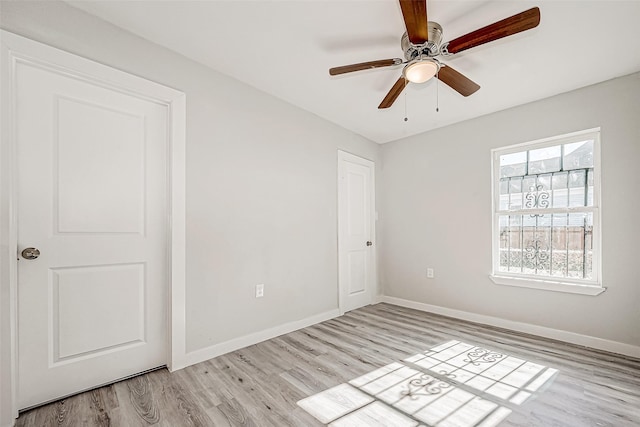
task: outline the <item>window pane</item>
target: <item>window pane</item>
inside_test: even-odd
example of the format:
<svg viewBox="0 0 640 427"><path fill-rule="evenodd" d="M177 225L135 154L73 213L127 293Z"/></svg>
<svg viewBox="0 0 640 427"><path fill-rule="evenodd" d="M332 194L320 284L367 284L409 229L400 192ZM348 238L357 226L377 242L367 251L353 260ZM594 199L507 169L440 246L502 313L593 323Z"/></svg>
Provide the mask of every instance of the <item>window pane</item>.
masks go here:
<svg viewBox="0 0 640 427"><path fill-rule="evenodd" d="M532 244L531 242L535 241L536 233L536 223L535 216L527 215L523 215L522 239L523 247L523 273L528 274L536 274L536 260L534 256L532 256L531 251L527 248Z"/></svg>
<svg viewBox="0 0 640 427"><path fill-rule="evenodd" d="M586 174L586 170L573 170L568 173L569 199L569 206L571 207L586 206L585 194Z"/></svg>
<svg viewBox="0 0 640 427"><path fill-rule="evenodd" d="M593 168L593 140L588 140L579 142L567 144L564 145L564 152L563 169L566 170L586 168Z"/></svg>
<svg viewBox="0 0 640 427"><path fill-rule="evenodd" d="M510 196L509 209L518 209L522 208L522 178L511 178L509 182L509 190Z"/></svg>
<svg viewBox="0 0 640 427"><path fill-rule="evenodd" d="M522 178L522 184L525 192L535 191L536 181L536 177L534 176L526 176Z"/></svg>
<svg viewBox="0 0 640 427"><path fill-rule="evenodd" d="M529 151L529 161L528 174L538 174L559 171L561 168L561 147L559 144L558 146L548 147Z"/></svg>
<svg viewBox="0 0 640 427"><path fill-rule="evenodd" d="M508 179L502 179L499 184L499 210L507 210L509 206L509 183Z"/></svg>
<svg viewBox="0 0 640 427"><path fill-rule="evenodd" d="M591 169L587 171L587 188L588 192L587 197L587 206L593 206L594 204L594 174L592 169Z"/></svg>
<svg viewBox="0 0 640 427"><path fill-rule="evenodd" d="M522 268L522 246L521 242L522 224L521 215L511 215L509 218L509 271L514 272L521 272Z"/></svg>
<svg viewBox="0 0 640 427"><path fill-rule="evenodd" d="M584 260L584 279L593 279L593 215L588 213L585 217L585 225Z"/></svg>
<svg viewBox="0 0 640 427"><path fill-rule="evenodd" d="M568 243L567 247L568 257L568 272L567 277L572 278L583 278L584 244L584 236L582 227L572 226L568 228Z"/></svg>
<svg viewBox="0 0 640 427"><path fill-rule="evenodd" d="M521 176L526 174L526 151L521 152L503 155L500 156L500 177L502 178L514 176Z"/></svg>
<svg viewBox="0 0 640 427"><path fill-rule="evenodd" d="M549 191L551 183L551 175L541 175L539 176L527 177L523 179L523 185L527 190L527 191L524 197L525 201L524 207L530 209L545 208L549 207L550 201L550 193Z"/></svg>
<svg viewBox="0 0 640 427"><path fill-rule="evenodd" d="M567 234L568 214L555 214L553 217L553 225L551 230L552 238L552 246L551 244L552 255L551 276L562 277L566 277L567 275L568 264L567 243Z"/></svg>
<svg viewBox="0 0 640 427"><path fill-rule="evenodd" d="M524 272L530 274L543 275L548 276L550 271L551 240L551 215L534 215L534 226L525 228L523 243L524 243L523 260L525 267Z"/></svg>
<svg viewBox="0 0 640 427"><path fill-rule="evenodd" d="M547 190L551 189L551 184L552 174L542 174L537 177L537 181L538 185L541 185L543 190Z"/></svg>
<svg viewBox="0 0 640 427"><path fill-rule="evenodd" d="M499 255L500 253L499 262L499 271L508 271L508 264L509 252L508 248L509 242L508 216L499 216Z"/></svg>
<svg viewBox="0 0 640 427"><path fill-rule="evenodd" d="M522 227L523 215L499 215L500 242L499 249L500 256L499 271L506 272L521 273L523 270L523 232L524 228Z"/></svg>
<svg viewBox="0 0 640 427"><path fill-rule="evenodd" d="M565 172L554 173L552 180L552 207L557 208L567 207L568 199L568 189L567 185L568 181L567 173Z"/></svg>
<svg viewBox="0 0 640 427"><path fill-rule="evenodd" d="M567 277L572 278L590 278L592 274L591 259L588 263L586 258L591 258L590 253L592 253L592 241L591 237L593 225L593 217L591 213L572 213L568 215L567 238L568 270Z"/></svg>
<svg viewBox="0 0 640 427"><path fill-rule="evenodd" d="M500 231L500 258L499 271L560 278L591 279L593 267L593 215L589 213L572 213L568 214L538 215L505 215L499 217Z"/></svg>

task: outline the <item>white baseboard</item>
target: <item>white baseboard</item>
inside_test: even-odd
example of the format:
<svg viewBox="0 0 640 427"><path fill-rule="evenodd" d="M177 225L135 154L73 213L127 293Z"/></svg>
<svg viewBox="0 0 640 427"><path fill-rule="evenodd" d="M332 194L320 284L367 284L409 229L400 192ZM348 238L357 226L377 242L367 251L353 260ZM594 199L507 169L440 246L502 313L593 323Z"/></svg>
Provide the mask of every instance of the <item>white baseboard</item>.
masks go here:
<svg viewBox="0 0 640 427"><path fill-rule="evenodd" d="M217 344L201 349L187 353L185 358L186 362L184 367L199 363L224 354L285 334L337 317L341 314L337 308L329 311L274 327Z"/></svg>
<svg viewBox="0 0 640 427"><path fill-rule="evenodd" d="M374 298L376 303L381 302L460 319L540 336L579 345L634 357L640 359L640 347L604 339L546 327L514 321L417 302L389 296L379 295ZM247 335L187 353L185 359L185 367L282 335L337 317L341 314L337 308L329 311Z"/></svg>
<svg viewBox="0 0 640 427"><path fill-rule="evenodd" d="M640 358L640 347L604 339L546 327L503 319L459 310L417 302L389 296L378 296L377 301L399 306L442 315L469 321L545 337L583 346L629 356L636 358Z"/></svg>

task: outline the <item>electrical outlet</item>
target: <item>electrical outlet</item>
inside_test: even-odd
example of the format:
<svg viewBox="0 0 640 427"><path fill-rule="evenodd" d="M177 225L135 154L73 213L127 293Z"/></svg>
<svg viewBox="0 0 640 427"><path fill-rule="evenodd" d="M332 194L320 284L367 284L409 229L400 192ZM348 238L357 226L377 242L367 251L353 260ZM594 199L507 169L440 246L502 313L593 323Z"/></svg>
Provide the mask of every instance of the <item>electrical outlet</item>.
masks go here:
<svg viewBox="0 0 640 427"><path fill-rule="evenodd" d="M256 298L260 298L264 296L264 284L257 284L255 288L255 296Z"/></svg>
<svg viewBox="0 0 640 427"><path fill-rule="evenodd" d="M427 276L427 278L434 278L434 269L432 268L427 268L426 272Z"/></svg>

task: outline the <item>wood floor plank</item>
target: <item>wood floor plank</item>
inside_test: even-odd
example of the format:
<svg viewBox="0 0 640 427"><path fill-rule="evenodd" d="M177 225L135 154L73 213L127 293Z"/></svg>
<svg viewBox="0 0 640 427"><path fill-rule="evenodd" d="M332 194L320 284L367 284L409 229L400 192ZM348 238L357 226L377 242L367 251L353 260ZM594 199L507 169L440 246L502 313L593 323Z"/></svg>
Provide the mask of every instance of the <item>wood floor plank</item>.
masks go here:
<svg viewBox="0 0 640 427"><path fill-rule="evenodd" d="M473 323L386 304L378 304L352 311L340 317L263 342L172 373L165 370L152 372L25 412L17 420L16 427L31 426L204 426L311 427L323 425L296 404L299 400L344 383L388 364L399 361L445 342L456 340L491 349L558 370L557 375L523 404L510 406L513 411L500 426L593 426L638 427L640 421L640 360L499 328Z"/></svg>
<svg viewBox="0 0 640 427"><path fill-rule="evenodd" d="M150 382L150 386L154 391L158 405L162 410L159 415L162 422L169 426L189 426L200 427L212 425L212 421L206 414L190 391L188 387L183 387L180 381L176 381L168 371L164 370L158 370L148 374Z"/></svg>
<svg viewBox="0 0 640 427"><path fill-rule="evenodd" d="M117 403L110 399L113 395L109 391L111 387L104 387L104 388L93 390L86 393L89 403L89 412L91 415L91 419L90 424L100 426L111 426L111 419L109 412L118 407L113 403Z"/></svg>
<svg viewBox="0 0 640 427"><path fill-rule="evenodd" d="M126 382L129 392L130 401L137 415L144 421L149 424L157 424L160 420L160 409L154 392L151 388L150 381L149 382L150 375L143 375L133 378Z"/></svg>

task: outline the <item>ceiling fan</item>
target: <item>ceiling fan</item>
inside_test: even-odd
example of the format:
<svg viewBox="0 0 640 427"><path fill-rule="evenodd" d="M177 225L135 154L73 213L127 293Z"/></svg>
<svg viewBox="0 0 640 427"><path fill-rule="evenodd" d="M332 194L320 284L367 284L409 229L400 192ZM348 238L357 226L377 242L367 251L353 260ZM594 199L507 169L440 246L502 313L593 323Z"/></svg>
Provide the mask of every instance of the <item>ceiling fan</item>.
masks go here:
<svg viewBox="0 0 640 427"><path fill-rule="evenodd" d="M329 70L330 76L370 69L405 64L402 75L387 94L378 107L380 109L389 108L394 102L408 83L423 83L434 76L465 97L476 92L481 86L436 58L440 56L449 56L483 44L534 28L540 23L540 12L538 6L496 22L441 44L443 32L440 24L427 20L427 0L399 0L407 32L401 37L401 47L404 52L405 60L398 58L379 60L336 67Z"/></svg>

